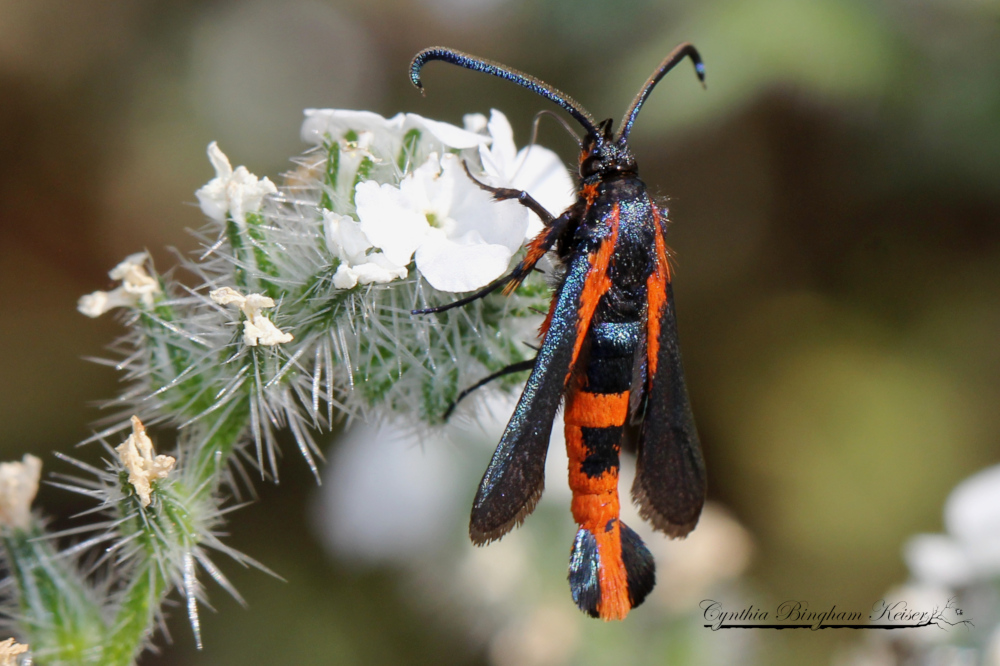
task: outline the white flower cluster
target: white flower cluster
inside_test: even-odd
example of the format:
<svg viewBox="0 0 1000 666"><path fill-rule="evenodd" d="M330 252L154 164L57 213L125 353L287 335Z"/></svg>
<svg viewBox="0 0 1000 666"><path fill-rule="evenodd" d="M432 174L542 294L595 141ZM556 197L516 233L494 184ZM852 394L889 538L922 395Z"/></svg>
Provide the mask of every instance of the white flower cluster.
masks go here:
<svg viewBox="0 0 1000 666"><path fill-rule="evenodd" d="M309 461L316 449L309 432L332 422L335 411L368 414L375 408L435 424L457 392L489 373L525 359L535 338L535 312L544 307L547 294L542 279L529 279L510 299L497 294L462 310L431 317L411 317L408 311L453 300L448 294L479 289L504 274L527 239L541 230L541 220L516 201L498 202L478 184L525 190L554 214L573 202L573 182L555 153L535 145L517 150L510 125L503 113L465 115L462 128L407 113L386 118L367 111L307 110L301 136L316 147L301 157L281 187L231 162L214 141L207 151L216 176L195 193L210 225L205 234L205 254L183 266L203 281L194 291L150 272L147 253L132 254L109 274L122 284L111 292L95 292L80 299L79 310L92 318L117 307L138 309L143 316L129 320L135 336L118 344L127 360L119 366L136 383L119 404L121 419L94 439L126 428L133 413L153 421L176 417L183 426L235 408L248 415L260 465L276 466L274 430L287 425ZM243 336L232 337L232 325L242 324ZM238 307L237 317L217 305ZM172 408L190 409L183 416L170 413ZM514 379L503 379L498 385L510 387Z"/></svg>
<svg viewBox="0 0 1000 666"><path fill-rule="evenodd" d="M259 463L276 472L275 429L288 425L311 465L316 448L309 431L332 422L335 411L367 415L373 410L418 416L419 422L435 424L459 391L491 372L525 359L535 338L535 313L545 305L546 293L542 280L530 280L510 298L498 294L468 308L431 317L411 317L410 310L453 300L449 293L479 289L504 274L527 239L542 228L539 218L515 201L496 202L475 180L492 186L525 189L547 209L558 214L573 201L573 181L557 156L541 146L516 149L510 124L502 113L466 115L463 128L405 113L387 119L367 111L307 110L301 136L316 147L295 161L298 165L281 187L241 166L235 168L215 142L207 150L216 176L195 193L210 224L204 235L206 252L183 266L203 281L195 291L147 272L148 254L133 254L110 273L123 284L112 292L96 292L80 300L80 311L94 317L114 307L138 308L143 316L130 320L135 336L119 343L127 362L120 366L136 384L119 403L121 420L94 438L106 437L128 426L132 413L154 422L170 416L173 406L192 409L178 421L186 425L235 409L248 414ZM232 325L242 325L243 336L231 336ZM219 304L238 307L236 318Z"/></svg>
<svg viewBox="0 0 1000 666"><path fill-rule="evenodd" d="M448 292L472 291L486 285L507 271L511 259L525 241L540 230L540 220L515 201L497 203L464 172L463 160L481 173L482 181L491 186L524 189L559 213L572 201L573 184L558 158L551 150L536 146L516 151L510 124L502 113L493 109L489 122L480 114L466 115L464 129L404 113L387 120L373 113L334 110L308 110L302 138L320 144L349 136L347 149L339 151L357 162L359 153L376 163L391 163L404 172L399 179L362 179L354 188L355 215L323 213L330 250L341 260L335 278L338 287L349 288L357 284L385 283L404 277L411 260L433 289Z"/></svg>

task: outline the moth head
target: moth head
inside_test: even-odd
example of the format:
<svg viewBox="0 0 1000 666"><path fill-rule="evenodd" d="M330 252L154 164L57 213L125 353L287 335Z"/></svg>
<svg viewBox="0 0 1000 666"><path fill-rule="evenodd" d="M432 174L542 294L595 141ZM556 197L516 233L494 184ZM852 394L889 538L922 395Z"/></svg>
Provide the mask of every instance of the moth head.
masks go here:
<svg viewBox="0 0 1000 666"><path fill-rule="evenodd" d="M596 133L588 133L581 143L581 152L579 162L579 169L580 177L584 180L605 178L617 175L637 175L637 169L635 160L626 140L616 140L612 132L612 119L609 118L599 124Z"/></svg>

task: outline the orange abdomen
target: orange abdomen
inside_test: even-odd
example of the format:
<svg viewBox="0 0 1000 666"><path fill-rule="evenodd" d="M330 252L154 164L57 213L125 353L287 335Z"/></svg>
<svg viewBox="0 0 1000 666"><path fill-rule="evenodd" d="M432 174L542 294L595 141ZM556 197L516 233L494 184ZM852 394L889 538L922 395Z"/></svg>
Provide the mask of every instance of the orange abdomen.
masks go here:
<svg viewBox="0 0 1000 666"><path fill-rule="evenodd" d="M617 393L592 393L583 388L574 388L568 393L565 414L565 432L569 470L569 484L573 494L572 513L575 521L594 536L598 548L600 601L597 606L598 615L605 620L623 619L631 609L625 568L622 555L619 517L620 507L618 492L619 456L623 426L628 412L628 391Z"/></svg>

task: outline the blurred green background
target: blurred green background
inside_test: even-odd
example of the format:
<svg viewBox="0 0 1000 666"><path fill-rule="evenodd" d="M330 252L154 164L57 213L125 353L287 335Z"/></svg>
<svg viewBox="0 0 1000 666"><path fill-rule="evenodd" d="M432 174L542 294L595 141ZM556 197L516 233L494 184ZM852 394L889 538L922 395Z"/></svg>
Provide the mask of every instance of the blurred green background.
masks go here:
<svg viewBox="0 0 1000 666"><path fill-rule="evenodd" d="M93 403L116 395L116 374L81 358L97 355L121 330L111 318L89 321L74 311L79 295L108 285L107 271L127 254L147 247L161 270L175 263L168 248L195 249L185 230L203 223L192 192L213 176L203 151L215 139L232 160L274 180L305 147L297 137L303 108L325 106L416 113L461 124L462 114L500 108L510 117L519 145L528 141L533 113L552 105L496 79L437 64L425 70L426 99L409 86L405 67L417 49L443 43L531 72L571 94L599 117L619 117L650 70L679 41L694 41L707 63L708 91L701 90L686 64L661 83L640 117L631 140L645 181L669 202L681 334L690 388L710 472L710 492L752 533L757 549L746 579L756 606L791 598L865 609L906 576L899 547L910 534L941 529L940 507L949 489L967 474L997 461L1000 426L1000 5L997 0L819 0L703 1L493 0L218 2L3 0L0 4L0 287L4 302L0 451L6 460L30 450L60 470L49 450L70 451L100 415ZM261 487L261 501L233 514L232 543L287 578L285 583L222 562L250 604L243 611L218 588L209 589L218 610L203 617L206 651L195 652L181 605L168 610L174 644L143 664L297 663L308 664L488 663L489 651L432 599L418 599L397 570L342 564L326 555L309 528L309 502L317 492L303 461L288 453L280 487ZM854 632L753 632L760 663L789 664L826 662L855 636ZM86 507L63 491L42 487L40 505L63 517ZM574 145L555 124L543 122L539 139L574 163ZM94 447L71 452L91 462L100 455ZM481 469L468 477L470 497Z"/></svg>

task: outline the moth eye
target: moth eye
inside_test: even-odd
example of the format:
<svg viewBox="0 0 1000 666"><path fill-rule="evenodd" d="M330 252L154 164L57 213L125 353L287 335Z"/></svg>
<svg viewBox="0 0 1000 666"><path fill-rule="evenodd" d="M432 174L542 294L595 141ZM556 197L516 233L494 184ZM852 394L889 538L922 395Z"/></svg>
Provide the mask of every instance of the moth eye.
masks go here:
<svg viewBox="0 0 1000 666"><path fill-rule="evenodd" d="M593 156L588 157L581 163L580 172L582 177L587 177L599 172L600 162L599 157L591 155Z"/></svg>

